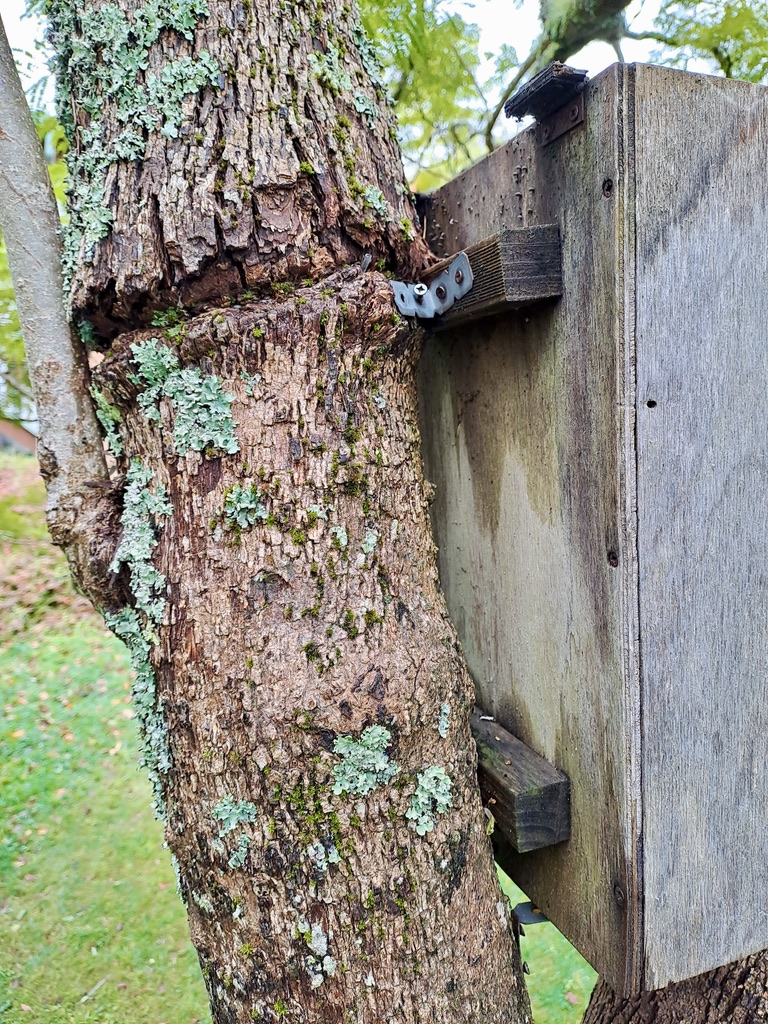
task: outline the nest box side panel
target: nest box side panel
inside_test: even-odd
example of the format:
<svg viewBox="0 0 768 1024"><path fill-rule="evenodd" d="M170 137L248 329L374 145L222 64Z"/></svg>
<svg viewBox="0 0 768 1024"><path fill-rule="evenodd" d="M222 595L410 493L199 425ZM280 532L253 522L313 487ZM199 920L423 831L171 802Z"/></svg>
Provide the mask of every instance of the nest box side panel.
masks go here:
<svg viewBox="0 0 768 1024"><path fill-rule="evenodd" d="M443 587L476 683L479 706L571 778L571 839L557 846L519 855L497 846L503 865L616 990L639 985L641 926L636 857L637 805L637 676L630 627L636 593L633 526L627 518L625 434L633 444L634 401L626 402L626 296L627 232L632 213L627 204L630 170L626 167L624 70L617 65L586 86L584 122L545 147L534 127L433 195L427 216L432 246L446 256L504 228L559 223L563 242L563 298L428 336L420 378L425 475L437 487L432 509Z"/></svg>
<svg viewBox="0 0 768 1024"><path fill-rule="evenodd" d="M642 656L643 810L645 838L646 984L650 989L712 969L768 946L768 910L763 896L768 855L768 456L768 328L766 162L768 147L768 90L759 86L644 66L637 68L637 328L638 512Z"/></svg>

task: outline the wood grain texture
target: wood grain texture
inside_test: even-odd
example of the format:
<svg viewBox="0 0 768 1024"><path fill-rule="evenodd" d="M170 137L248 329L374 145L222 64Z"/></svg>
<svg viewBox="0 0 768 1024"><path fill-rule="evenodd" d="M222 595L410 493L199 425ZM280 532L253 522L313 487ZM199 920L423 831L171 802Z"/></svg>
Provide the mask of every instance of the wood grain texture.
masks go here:
<svg viewBox="0 0 768 1024"><path fill-rule="evenodd" d="M651 988L713 968L768 946L768 911L763 898L768 841L765 823L768 788L766 669L768 665L768 567L766 416L768 398L766 258L765 155L768 148L768 93L764 88L640 66L637 75L637 280L638 506L643 692L643 719L647 986Z"/></svg>
<svg viewBox="0 0 768 1024"><path fill-rule="evenodd" d="M516 308L559 297L562 293L561 247L558 225L544 225L530 228L506 228L466 249L474 279L471 290L442 315L430 323L430 327L438 330L501 313L512 307ZM431 280L450 265L451 260L444 260L431 268L428 276Z"/></svg>
<svg viewBox="0 0 768 1024"><path fill-rule="evenodd" d="M624 295L627 235L624 212L627 186L625 72L616 66L586 86L586 122L542 150L532 129L439 191L433 199L430 238L437 251L448 255L507 226L522 227L558 222L562 235L563 299L429 338L421 368L422 429L427 477L437 485L433 513L442 583L476 684L479 705L571 779L573 832L567 843L519 856L508 846L499 853L514 878L616 989L638 986L641 945L636 857L639 801L637 680L629 610L637 596L626 548L625 450L632 445L632 419L625 413L626 340Z"/></svg>
<svg viewBox="0 0 768 1024"><path fill-rule="evenodd" d="M564 842L570 835L570 787L568 778L497 723L475 709L471 722L472 733L478 749L478 773L483 800L493 816L495 824L517 852L523 853Z"/></svg>
<svg viewBox="0 0 768 1024"><path fill-rule="evenodd" d="M451 252L491 232L497 224L560 223L563 240L563 298L551 307L530 309L430 340L421 373L426 472L438 489L433 507L442 581L485 709L571 778L572 839L558 847L520 856L502 829L495 840L500 861L620 995L697 975L768 947L768 914L761 899L768 846L763 820L768 789L766 672L768 645L765 413L768 393L764 173L768 128L768 93L760 87L640 65L610 69L586 87L586 122L544 149L530 131L438 193L432 204L432 238Z"/></svg>

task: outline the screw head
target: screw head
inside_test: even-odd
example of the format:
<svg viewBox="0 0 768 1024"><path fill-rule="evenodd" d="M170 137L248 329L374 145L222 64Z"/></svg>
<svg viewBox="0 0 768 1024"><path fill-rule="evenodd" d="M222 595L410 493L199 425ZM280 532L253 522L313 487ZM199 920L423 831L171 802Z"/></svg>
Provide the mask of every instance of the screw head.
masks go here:
<svg viewBox="0 0 768 1024"><path fill-rule="evenodd" d="M455 272L454 278L456 283L460 285L464 279L464 275L463 270L459 268Z"/></svg>
<svg viewBox="0 0 768 1024"><path fill-rule="evenodd" d="M446 287L441 284L436 287L435 292L436 295L439 300L442 301L446 298L447 294Z"/></svg>
<svg viewBox="0 0 768 1024"><path fill-rule="evenodd" d="M424 297L427 293L428 289L426 285L422 283L418 283L414 285L413 290L414 297L417 303L422 303Z"/></svg>

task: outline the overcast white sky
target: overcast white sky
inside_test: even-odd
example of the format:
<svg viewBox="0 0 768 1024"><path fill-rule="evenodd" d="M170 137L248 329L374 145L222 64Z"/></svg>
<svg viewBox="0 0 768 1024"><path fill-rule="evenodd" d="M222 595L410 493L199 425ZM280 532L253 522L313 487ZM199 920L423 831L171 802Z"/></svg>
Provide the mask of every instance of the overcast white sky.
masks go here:
<svg viewBox="0 0 768 1024"><path fill-rule="evenodd" d="M524 0L518 10L512 0L447 0L447 4L457 10L469 21L474 21L482 28L481 52L493 51L503 42L513 45L520 57L526 55L539 30L538 17L538 0ZM22 65L32 64L26 82L27 86L45 73L44 58L35 51L35 40L41 38L42 30L37 19L23 18L24 0L0 0L3 21L12 47L32 54L32 61L22 58ZM606 43L593 43L569 60L572 65L589 70L590 75L595 75L616 60L614 52ZM650 27L659 6L659 0L634 0L626 13L635 31ZM654 46L645 43L627 41L623 46L625 59L629 61L647 61Z"/></svg>

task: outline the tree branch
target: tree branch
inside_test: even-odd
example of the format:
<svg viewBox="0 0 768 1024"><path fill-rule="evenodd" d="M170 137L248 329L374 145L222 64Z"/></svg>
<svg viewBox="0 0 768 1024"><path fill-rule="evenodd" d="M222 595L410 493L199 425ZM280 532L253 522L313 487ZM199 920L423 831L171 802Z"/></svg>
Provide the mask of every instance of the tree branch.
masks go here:
<svg viewBox="0 0 768 1024"><path fill-rule="evenodd" d="M525 60L519 67L515 75L504 91L499 101L492 112L489 120L486 125L484 137L487 153L493 152L494 146L492 134L493 130L506 102L515 91L527 73L539 57L539 48L536 44Z"/></svg>
<svg viewBox="0 0 768 1024"><path fill-rule="evenodd" d="M633 40L644 41L652 40L671 47L677 47L680 45L679 40L664 35L663 33L654 31L646 31L637 33L628 30L623 37Z"/></svg>
<svg viewBox="0 0 768 1024"><path fill-rule="evenodd" d="M77 579L97 592L101 589L90 580L92 555L83 527L107 491L92 485L110 483L100 432L88 390L89 373L84 350L73 336L66 317L60 259L60 228L57 207L39 143L4 28L0 19L0 224L5 240L39 422L38 457L48 493L47 520L53 540L64 549Z"/></svg>
<svg viewBox="0 0 768 1024"><path fill-rule="evenodd" d="M0 377L9 385L23 397L30 401L34 401L34 396L31 390L20 382L8 371L0 368Z"/></svg>
<svg viewBox="0 0 768 1024"><path fill-rule="evenodd" d="M570 0L563 6L556 4L550 12L550 0L541 0L540 13L542 24L542 33L504 92L485 128L485 142L488 153L494 150L492 132L506 102L521 83L529 71L536 72L553 61L565 61L574 53L593 40L598 39L607 41L616 48L620 39L628 35L623 12L628 5L628 0Z"/></svg>
<svg viewBox="0 0 768 1024"><path fill-rule="evenodd" d="M412 54L409 52L407 68L403 71L399 78L397 85L393 87L391 91L393 103L397 104L400 100L410 80L411 75L414 69Z"/></svg>

